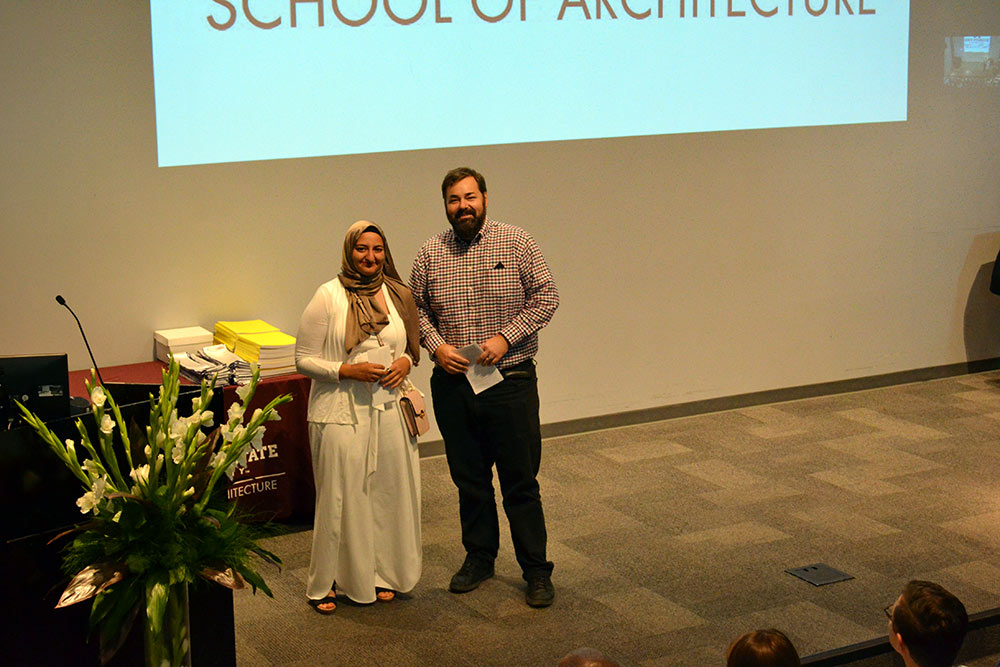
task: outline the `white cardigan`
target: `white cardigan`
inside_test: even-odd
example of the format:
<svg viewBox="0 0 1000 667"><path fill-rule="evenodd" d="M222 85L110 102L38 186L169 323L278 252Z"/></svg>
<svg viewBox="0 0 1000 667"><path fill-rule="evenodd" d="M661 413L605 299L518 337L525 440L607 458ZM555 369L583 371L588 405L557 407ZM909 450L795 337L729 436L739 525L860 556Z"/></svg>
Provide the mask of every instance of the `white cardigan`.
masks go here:
<svg viewBox="0 0 1000 667"><path fill-rule="evenodd" d="M371 395L364 383L339 377L340 366L345 362L356 363L364 360L363 356L348 355L345 344L348 303L347 291L336 277L319 287L301 317L297 338L295 355L298 372L312 378L307 418L309 422L345 424L357 424L355 396ZM382 291L389 309L389 327L406 328L389 295L387 288L383 284ZM392 348L393 360L405 355L405 330L396 338L403 341L401 349Z"/></svg>

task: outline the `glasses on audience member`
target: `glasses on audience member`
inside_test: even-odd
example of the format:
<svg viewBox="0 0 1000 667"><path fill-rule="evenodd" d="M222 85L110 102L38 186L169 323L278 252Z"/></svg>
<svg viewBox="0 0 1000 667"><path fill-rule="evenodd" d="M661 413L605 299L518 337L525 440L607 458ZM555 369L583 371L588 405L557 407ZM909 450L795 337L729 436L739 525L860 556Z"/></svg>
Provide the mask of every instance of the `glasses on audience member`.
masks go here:
<svg viewBox="0 0 1000 667"><path fill-rule="evenodd" d="M884 612L890 622L893 620L893 611L895 606L895 602L884 608Z"/></svg>

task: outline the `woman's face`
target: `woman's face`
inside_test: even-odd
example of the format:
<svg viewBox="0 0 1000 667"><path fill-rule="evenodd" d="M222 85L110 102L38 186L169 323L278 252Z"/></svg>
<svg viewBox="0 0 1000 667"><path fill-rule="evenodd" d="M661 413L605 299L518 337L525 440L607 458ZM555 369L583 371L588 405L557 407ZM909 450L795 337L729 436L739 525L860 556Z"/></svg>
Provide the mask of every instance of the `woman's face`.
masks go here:
<svg viewBox="0 0 1000 667"><path fill-rule="evenodd" d="M370 277L378 273L385 261L385 249L381 236L374 232L368 231L360 235L352 250L352 260L359 273L366 277Z"/></svg>

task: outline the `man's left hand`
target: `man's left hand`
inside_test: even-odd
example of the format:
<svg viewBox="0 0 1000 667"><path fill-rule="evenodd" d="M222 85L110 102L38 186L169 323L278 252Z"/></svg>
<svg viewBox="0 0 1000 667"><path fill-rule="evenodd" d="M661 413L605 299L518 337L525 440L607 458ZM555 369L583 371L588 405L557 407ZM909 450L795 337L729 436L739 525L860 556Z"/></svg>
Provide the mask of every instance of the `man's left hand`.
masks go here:
<svg viewBox="0 0 1000 667"><path fill-rule="evenodd" d="M497 334L481 344L482 352L476 363L485 366L492 366L499 362L502 357L507 353L509 346L505 338L501 335Z"/></svg>

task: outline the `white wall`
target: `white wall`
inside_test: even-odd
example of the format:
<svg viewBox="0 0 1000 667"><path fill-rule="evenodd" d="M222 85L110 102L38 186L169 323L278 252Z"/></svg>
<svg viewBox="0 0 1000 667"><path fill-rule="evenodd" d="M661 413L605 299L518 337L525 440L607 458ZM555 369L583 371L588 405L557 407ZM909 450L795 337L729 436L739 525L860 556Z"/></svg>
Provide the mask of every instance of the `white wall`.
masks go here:
<svg viewBox="0 0 1000 667"><path fill-rule="evenodd" d="M0 355L69 351L71 369L90 366L73 320L53 299L62 293L85 322L98 363L109 365L151 359L153 329L261 317L294 334L300 313L316 286L336 274L343 231L358 217L382 223L404 274L422 240L446 226L439 193L440 178L451 167L468 163L487 175L492 216L525 227L539 240L560 286L563 306L542 336L539 359L544 422L1000 356L1000 300L986 294L987 271L1000 245L998 169L1000 90L957 90L941 85L942 37L965 34L1000 34L1000 5L993 0L962 3L912 0L910 121L900 123L536 144L158 169L156 155L148 6L143 2L103 0L78 3L21 0L0 3L0 277ZM426 390L430 364L423 363L415 379ZM447 72L442 72L442 104L447 105Z"/></svg>

